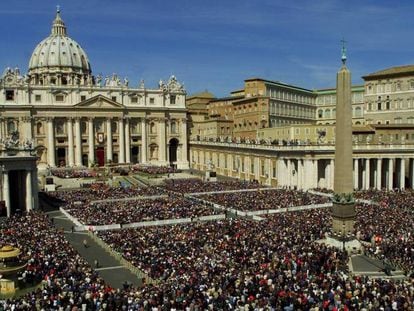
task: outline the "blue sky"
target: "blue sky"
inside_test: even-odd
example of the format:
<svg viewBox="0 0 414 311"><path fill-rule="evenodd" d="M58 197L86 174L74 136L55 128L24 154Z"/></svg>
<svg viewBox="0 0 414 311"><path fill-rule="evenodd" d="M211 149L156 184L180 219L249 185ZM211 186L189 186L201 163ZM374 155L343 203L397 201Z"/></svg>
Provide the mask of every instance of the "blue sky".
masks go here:
<svg viewBox="0 0 414 311"><path fill-rule="evenodd" d="M49 35L52 21L59 3L69 35L83 47L88 55L94 74L110 75L117 72L121 77L127 76L131 85L137 85L140 79L145 79L147 87L154 87L160 79L166 80L172 73L185 84L188 94L207 90L219 97L242 87L244 79L255 77L280 81L311 89L335 86L335 75L340 65L341 38L347 41L348 66L353 74L353 82L360 85L363 75L392 66L414 64L414 20L412 16L414 9L414 1L361 1L311 0L307 1L251 0L208 0L145 1L141 0L68 0L64 1L2 0L0 10L0 27L3 39L0 48L0 68L20 66L22 72L26 72L30 56L36 44Z"/></svg>

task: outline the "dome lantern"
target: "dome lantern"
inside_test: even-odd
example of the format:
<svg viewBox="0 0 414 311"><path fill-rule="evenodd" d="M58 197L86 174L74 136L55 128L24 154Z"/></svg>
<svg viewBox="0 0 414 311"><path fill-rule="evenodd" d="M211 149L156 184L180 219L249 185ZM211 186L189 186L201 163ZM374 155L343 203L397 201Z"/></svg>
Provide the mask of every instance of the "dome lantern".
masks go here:
<svg viewBox="0 0 414 311"><path fill-rule="evenodd" d="M66 27L64 22L61 18L60 13L60 9L58 5L55 19L53 22L51 34L52 35L57 36L55 35L66 36Z"/></svg>

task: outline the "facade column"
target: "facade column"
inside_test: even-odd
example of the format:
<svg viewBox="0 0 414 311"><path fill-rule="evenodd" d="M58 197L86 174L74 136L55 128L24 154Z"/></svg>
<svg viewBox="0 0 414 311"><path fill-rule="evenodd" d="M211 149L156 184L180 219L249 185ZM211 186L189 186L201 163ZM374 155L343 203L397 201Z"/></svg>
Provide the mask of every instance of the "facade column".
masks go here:
<svg viewBox="0 0 414 311"><path fill-rule="evenodd" d="M311 160L311 169L313 173L313 180L311 182L311 188L318 188L318 176L318 160L314 159L316 160Z"/></svg>
<svg viewBox="0 0 414 311"><path fill-rule="evenodd" d="M32 140L31 139L33 138L32 127L32 117L30 116L26 116L28 117L23 117L23 118L25 129L24 131L25 135L24 139Z"/></svg>
<svg viewBox="0 0 414 311"><path fill-rule="evenodd" d="M401 190L405 189L405 158L401 158L400 161L400 172L399 177L400 175L399 187Z"/></svg>
<svg viewBox="0 0 414 311"><path fill-rule="evenodd" d="M53 118L48 118L47 120L48 140L48 163L50 167L54 167L56 166L55 159L55 144L54 131L54 127Z"/></svg>
<svg viewBox="0 0 414 311"><path fill-rule="evenodd" d="M118 124L119 132L118 140L119 142L119 163L123 164L124 162L125 164L125 132L124 121L123 117L120 117L119 120L119 126Z"/></svg>
<svg viewBox="0 0 414 311"><path fill-rule="evenodd" d="M144 116L142 119L141 117L141 163L146 163L147 161L147 131L146 120Z"/></svg>
<svg viewBox="0 0 414 311"><path fill-rule="evenodd" d="M382 160L383 159L379 158L377 160L376 178L376 188L377 190L381 190L382 186Z"/></svg>
<svg viewBox="0 0 414 311"><path fill-rule="evenodd" d="M359 189L359 159L354 159L354 189Z"/></svg>
<svg viewBox="0 0 414 311"><path fill-rule="evenodd" d="M27 170L26 173L26 210L27 212L33 209L33 203L32 196L33 198L32 191L32 174L31 170Z"/></svg>
<svg viewBox="0 0 414 311"><path fill-rule="evenodd" d="M189 159L188 158L188 146L187 142L188 138L187 127L187 120L188 119L185 118L181 119L181 127L182 125L180 139L182 147L181 156L181 160L183 167L184 168L188 168Z"/></svg>
<svg viewBox="0 0 414 311"><path fill-rule="evenodd" d="M68 158L69 166L72 167L74 166L74 146L73 127L72 118L68 118L67 121L68 142Z"/></svg>
<svg viewBox="0 0 414 311"><path fill-rule="evenodd" d="M165 164L166 160L166 129L165 118L160 118L158 119L159 139L159 156L158 160L163 164Z"/></svg>
<svg viewBox="0 0 414 311"><path fill-rule="evenodd" d="M131 161L131 150L130 131L130 125L129 118L126 118L125 121L125 149L126 159L126 163L130 163Z"/></svg>
<svg viewBox="0 0 414 311"><path fill-rule="evenodd" d="M6 207L7 211L7 217L10 217L11 215L10 197L9 182L9 178L8 171L3 171L2 177L3 179L3 199L5 202Z"/></svg>
<svg viewBox="0 0 414 311"><path fill-rule="evenodd" d="M3 117L0 117L0 139L2 139L6 138L6 134L4 130L4 126L5 120Z"/></svg>
<svg viewBox="0 0 414 311"><path fill-rule="evenodd" d="M88 162L89 160L88 166L90 167L93 163L94 165L95 159L94 140L94 136L93 119L91 116L89 119L88 117Z"/></svg>
<svg viewBox="0 0 414 311"><path fill-rule="evenodd" d="M81 133L80 118L78 117L76 118L75 119L75 135L76 139L75 162L78 167L82 166L82 142Z"/></svg>
<svg viewBox="0 0 414 311"><path fill-rule="evenodd" d="M112 138L112 120L109 116L106 120L106 135L107 145L106 156L107 162L112 162L113 160Z"/></svg>
<svg viewBox="0 0 414 311"><path fill-rule="evenodd" d="M387 188L388 190L392 190L393 188L393 165L394 159L390 158L388 160L388 177Z"/></svg>
<svg viewBox="0 0 414 311"><path fill-rule="evenodd" d="M370 167L370 160L368 157L365 161L365 171L366 169L365 177L366 179L365 184L365 188L363 189L367 190L370 189L370 174L371 176Z"/></svg>

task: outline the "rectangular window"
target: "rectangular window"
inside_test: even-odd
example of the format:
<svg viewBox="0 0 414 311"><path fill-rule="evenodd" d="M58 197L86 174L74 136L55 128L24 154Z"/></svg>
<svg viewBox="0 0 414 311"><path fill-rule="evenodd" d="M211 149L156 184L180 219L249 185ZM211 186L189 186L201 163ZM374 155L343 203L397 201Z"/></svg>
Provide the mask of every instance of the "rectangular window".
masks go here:
<svg viewBox="0 0 414 311"><path fill-rule="evenodd" d="M176 103L176 96L175 95L171 95L170 98L170 103L171 105L175 105Z"/></svg>
<svg viewBox="0 0 414 311"><path fill-rule="evenodd" d="M14 99L14 90L6 90L6 100L9 101L13 101Z"/></svg>
<svg viewBox="0 0 414 311"><path fill-rule="evenodd" d="M155 99L152 97L149 98L149 103L152 104L156 103L155 102Z"/></svg>
<svg viewBox="0 0 414 311"><path fill-rule="evenodd" d="M81 101L85 101L86 100L86 96L85 95L81 95Z"/></svg>
<svg viewBox="0 0 414 311"><path fill-rule="evenodd" d="M64 96L62 95L56 95L55 98L56 102L63 102L64 100Z"/></svg>
<svg viewBox="0 0 414 311"><path fill-rule="evenodd" d="M36 102L40 102L41 100L41 95L40 94L36 94L35 96L35 100Z"/></svg>
<svg viewBox="0 0 414 311"><path fill-rule="evenodd" d="M111 97L112 101L116 102L117 101L117 97L115 96L113 96Z"/></svg>
<svg viewBox="0 0 414 311"><path fill-rule="evenodd" d="M132 98L131 96L131 103L138 103L138 97L137 96L133 96Z"/></svg>

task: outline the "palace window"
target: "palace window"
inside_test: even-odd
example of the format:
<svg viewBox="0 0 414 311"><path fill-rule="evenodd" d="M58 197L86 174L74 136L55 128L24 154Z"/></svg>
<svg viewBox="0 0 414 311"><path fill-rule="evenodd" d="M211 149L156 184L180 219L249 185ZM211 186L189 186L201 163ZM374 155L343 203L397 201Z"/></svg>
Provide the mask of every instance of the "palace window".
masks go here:
<svg viewBox="0 0 414 311"><path fill-rule="evenodd" d="M138 103L138 97L136 96L132 96L131 99L131 103Z"/></svg>
<svg viewBox="0 0 414 311"><path fill-rule="evenodd" d="M9 101L13 101L14 99L14 90L6 90L6 100Z"/></svg>
<svg viewBox="0 0 414 311"><path fill-rule="evenodd" d="M36 94L35 96L35 100L36 102L40 102L41 100L41 95L40 94Z"/></svg>
<svg viewBox="0 0 414 311"><path fill-rule="evenodd" d="M152 104L156 103L155 102L155 99L152 97L149 98L149 103Z"/></svg>
<svg viewBox="0 0 414 311"><path fill-rule="evenodd" d="M117 97L115 96L113 96L111 97L112 101L116 102L117 101Z"/></svg>
<svg viewBox="0 0 414 311"><path fill-rule="evenodd" d="M170 103L171 105L175 105L176 103L176 96L175 95L171 95L170 98Z"/></svg>
<svg viewBox="0 0 414 311"><path fill-rule="evenodd" d="M60 94L58 95L56 95L55 98L56 102L63 102L64 100L64 95Z"/></svg>
<svg viewBox="0 0 414 311"><path fill-rule="evenodd" d="M86 100L86 96L85 95L81 95L81 101L85 101Z"/></svg>
<svg viewBox="0 0 414 311"><path fill-rule="evenodd" d="M172 134L176 134L177 133L177 129L176 122L172 121L174 122L171 122L171 132Z"/></svg>

